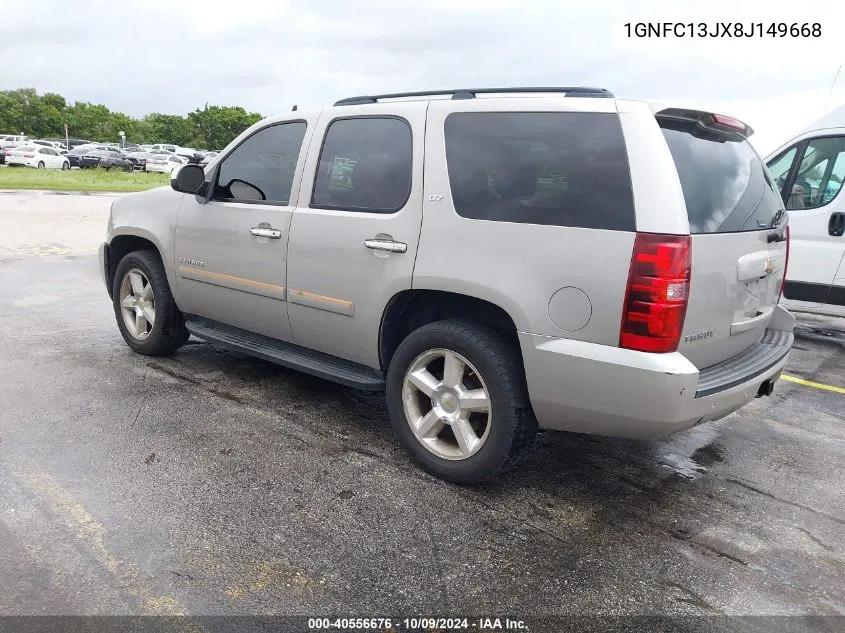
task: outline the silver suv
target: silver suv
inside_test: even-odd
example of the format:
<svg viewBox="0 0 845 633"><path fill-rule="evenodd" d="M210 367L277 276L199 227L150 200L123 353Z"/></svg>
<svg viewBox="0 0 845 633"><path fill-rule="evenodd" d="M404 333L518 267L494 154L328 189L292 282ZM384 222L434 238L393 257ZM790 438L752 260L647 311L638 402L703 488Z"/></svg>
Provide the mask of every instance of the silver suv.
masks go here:
<svg viewBox="0 0 845 633"><path fill-rule="evenodd" d="M729 414L757 396L770 394L793 342L793 317L778 305L788 258L787 217L767 169L746 139L752 130L733 118L695 110L658 108L587 87L471 90L355 97L321 110L297 111L263 120L242 133L207 168L187 164L174 175L171 187L125 196L113 204L101 266L122 335L130 347L141 354L170 354L193 336L362 390L385 390L392 426L412 456L427 470L451 481L468 484L490 478L514 463L540 428L639 438L657 438Z"/></svg>

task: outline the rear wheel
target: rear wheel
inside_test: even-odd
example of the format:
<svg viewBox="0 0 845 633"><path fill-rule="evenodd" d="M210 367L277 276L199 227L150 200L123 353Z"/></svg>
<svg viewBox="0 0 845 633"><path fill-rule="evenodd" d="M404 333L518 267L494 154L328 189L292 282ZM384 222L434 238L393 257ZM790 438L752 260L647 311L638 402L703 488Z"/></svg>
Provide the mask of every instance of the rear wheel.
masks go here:
<svg viewBox="0 0 845 633"><path fill-rule="evenodd" d="M69 163L65 161L65 162L62 163L62 170L69 170L70 168L70 167Z"/></svg>
<svg viewBox="0 0 845 633"><path fill-rule="evenodd" d="M37 169L44 169L45 167L45 163L41 161L37 163Z"/></svg>
<svg viewBox="0 0 845 633"><path fill-rule="evenodd" d="M173 300L162 263L157 253L145 250L131 252L119 262L115 275L112 295L115 314L121 334L128 345L138 353L155 356L170 354L184 344L190 337L184 323L184 318Z"/></svg>
<svg viewBox="0 0 845 633"><path fill-rule="evenodd" d="M422 467L441 478L461 484L474 484L491 478L513 466L532 440L536 430L536 421L531 414L519 350L495 331L465 320L454 319L432 323L415 330L402 342L391 361L387 378L387 403L393 427L408 451Z"/></svg>

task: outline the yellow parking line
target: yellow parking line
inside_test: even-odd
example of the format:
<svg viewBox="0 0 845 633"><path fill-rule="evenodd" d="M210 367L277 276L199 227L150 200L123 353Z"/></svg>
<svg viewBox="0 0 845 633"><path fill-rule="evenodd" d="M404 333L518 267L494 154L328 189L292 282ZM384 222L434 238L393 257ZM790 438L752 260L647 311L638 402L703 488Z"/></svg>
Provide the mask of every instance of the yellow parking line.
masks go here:
<svg viewBox="0 0 845 633"><path fill-rule="evenodd" d="M781 378L788 381L806 386L812 387L823 390L831 391L837 393L845 394L845 388L833 386L815 382L805 380L800 378L787 375L782 375Z"/></svg>

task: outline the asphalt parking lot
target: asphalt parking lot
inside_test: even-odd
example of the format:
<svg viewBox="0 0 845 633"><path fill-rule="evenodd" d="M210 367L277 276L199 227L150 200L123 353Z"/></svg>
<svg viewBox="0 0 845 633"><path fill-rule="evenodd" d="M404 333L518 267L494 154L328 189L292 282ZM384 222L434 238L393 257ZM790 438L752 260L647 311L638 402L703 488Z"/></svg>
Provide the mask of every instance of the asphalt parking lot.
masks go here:
<svg viewBox="0 0 845 633"><path fill-rule="evenodd" d="M736 414L659 442L639 442L557 433L542 433L526 461L497 483L465 489L432 478L415 467L393 439L382 396L364 394L193 340L171 359L135 356L121 339L97 269L95 249L104 232L111 196L0 193L0 568L0 614L138 614L573 615L845 615L845 394L781 380L772 398L758 399ZM786 373L822 385L845 387L845 321L804 318Z"/></svg>

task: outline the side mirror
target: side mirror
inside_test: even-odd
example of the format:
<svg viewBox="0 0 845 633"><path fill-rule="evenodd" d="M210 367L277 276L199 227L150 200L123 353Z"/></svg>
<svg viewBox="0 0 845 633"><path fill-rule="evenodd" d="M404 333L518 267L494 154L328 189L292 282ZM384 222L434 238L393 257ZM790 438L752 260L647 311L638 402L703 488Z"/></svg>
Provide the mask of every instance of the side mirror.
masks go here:
<svg viewBox="0 0 845 633"><path fill-rule="evenodd" d="M203 169L199 165L191 164L185 164L177 170L175 174L171 179L171 187L178 192L192 194L196 194L205 183L205 174Z"/></svg>

